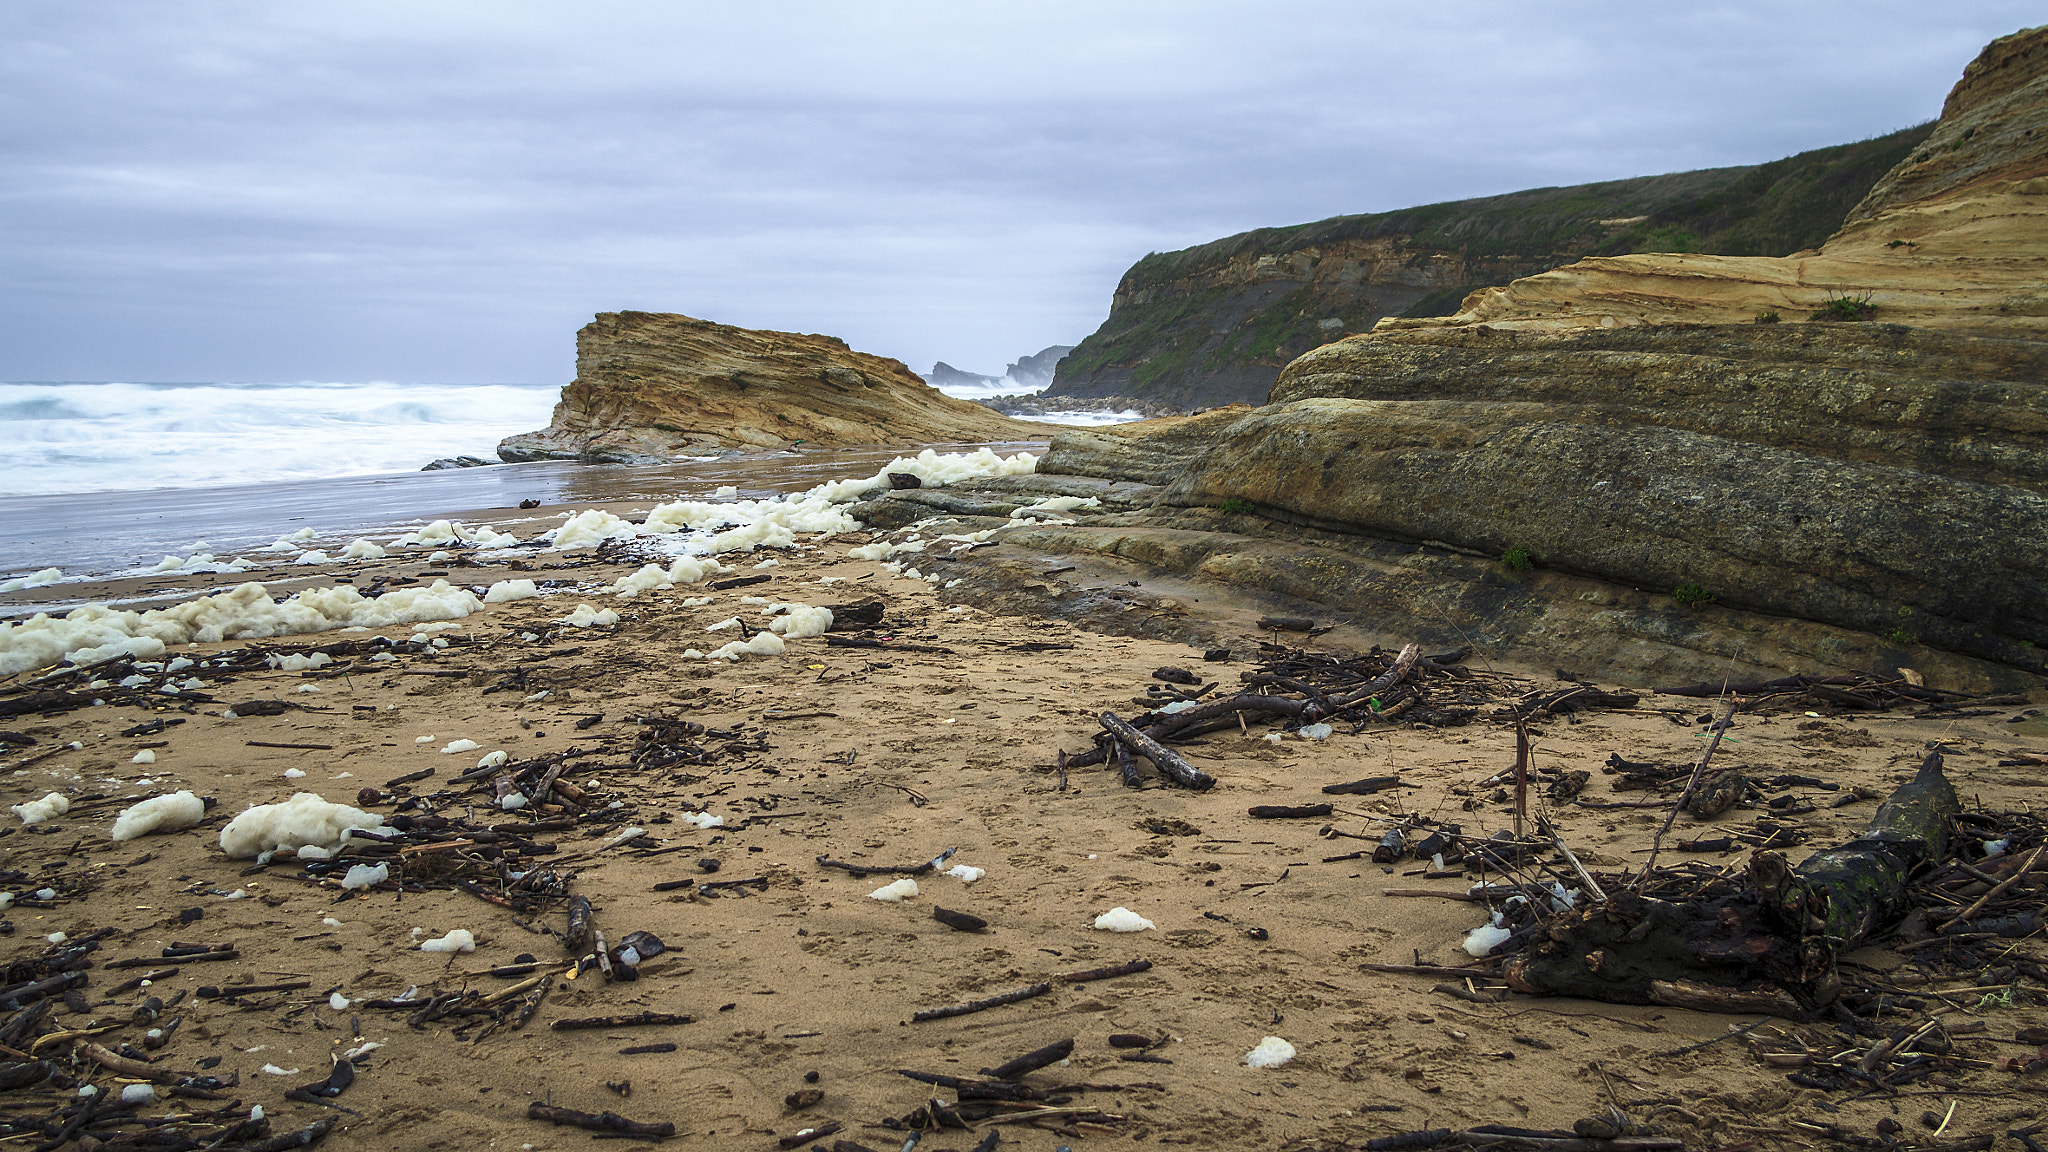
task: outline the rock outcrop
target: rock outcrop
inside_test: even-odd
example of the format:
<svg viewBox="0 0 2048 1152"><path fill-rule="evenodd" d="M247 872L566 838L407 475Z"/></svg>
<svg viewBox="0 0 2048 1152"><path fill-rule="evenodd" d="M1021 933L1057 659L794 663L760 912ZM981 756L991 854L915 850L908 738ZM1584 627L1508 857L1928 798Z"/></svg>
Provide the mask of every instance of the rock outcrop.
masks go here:
<svg viewBox="0 0 2048 1152"><path fill-rule="evenodd" d="M1282 373L1265 406L1058 435L1039 472L1154 486L1148 501L1084 523L1011 533L1011 542L1105 555L1228 581L1367 617L1388 634L1451 628L1578 666L1703 679L1731 669L1937 671L1952 684L2041 686L2048 660L2048 310L2033 306L2048 267L2048 28L1995 41L1957 85L1932 136L1880 183L1820 250L1786 257L1631 256L1593 259L1473 295L1455 317L1388 323L1299 357ZM1807 319L1867 312L1825 306L1843 296L1875 305L1874 321ZM1771 307L1783 323L1750 322Z"/></svg>
<svg viewBox="0 0 2048 1152"><path fill-rule="evenodd" d="M1817 245L1840 227L1846 215L1885 172L1924 144L1931 124L1863 142L1808 152L1771 163L1522 192L1284 228L1259 229L1178 252L1147 255L1121 278L1106 322L1061 362L1049 394L1083 397L1122 395L1188 408L1264 400L1280 369L1295 356L1391 317L1424 317L1453 312L1474 288L1507 283L1593 255L1650 251L1779 256Z"/></svg>
<svg viewBox="0 0 2048 1152"><path fill-rule="evenodd" d="M498 454L508 462L541 459L572 459L590 462L666 463L679 456L785 447L798 442L824 446L1010 441L1043 437L1050 428L1011 419L982 406L944 396L896 360L857 352L835 337L744 329L680 315L628 311L602 314L578 332L578 377L564 389L548 428L501 441Z"/></svg>

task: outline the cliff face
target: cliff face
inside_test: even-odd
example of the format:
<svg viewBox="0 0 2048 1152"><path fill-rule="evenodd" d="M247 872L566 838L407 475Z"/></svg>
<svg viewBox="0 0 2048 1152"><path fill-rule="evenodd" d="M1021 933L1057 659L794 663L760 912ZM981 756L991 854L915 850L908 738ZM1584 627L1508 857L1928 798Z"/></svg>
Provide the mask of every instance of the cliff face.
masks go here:
<svg viewBox="0 0 2048 1152"><path fill-rule="evenodd" d="M601 313L578 333L578 377L564 389L548 428L501 441L498 452L503 460L575 459L593 462L665 463L678 456L741 449L778 448L800 441L822 446L1018 440L1045 436L1049 428L1002 416L985 407L943 396L896 360L855 352L835 337L742 329L680 315L630 312Z"/></svg>
<svg viewBox="0 0 2048 1152"><path fill-rule="evenodd" d="M1819 250L1782 257L1647 255L1596 258L1473 294L1453 317L1396 320L1301 355L1278 378L1268 404L1178 420L1061 434L1039 471L1156 484L1151 504L1095 532L1096 548L1126 556L1183 557L1222 578L1297 595L1419 631L1450 614L1488 640L1641 669L1708 672L1714 662L1788 670L1936 668L1960 682L2036 685L2048 670L2048 118L2048 27L2000 39L1969 67L1932 134L1886 175ZM1064 547L1089 548L1087 527L1038 530ZM1519 576L1495 559L1518 551L1539 569ZM1274 543L1216 543L1221 532Z"/></svg>
<svg viewBox="0 0 2048 1152"><path fill-rule="evenodd" d="M1308 349L1370 328L1382 318L1450 313L1474 289L1540 273L1591 254L1664 251L1776 256L1819 244L1880 176L1927 138L1929 125L1859 143L1809 152L1772 163L1524 192L1372 215L1342 217L1292 228L1260 229L1175 253L1150 255L1133 266L1117 287L1108 320L1061 362L1049 395L1128 396L1191 407L1233 402L1261 403L1284 364Z"/></svg>

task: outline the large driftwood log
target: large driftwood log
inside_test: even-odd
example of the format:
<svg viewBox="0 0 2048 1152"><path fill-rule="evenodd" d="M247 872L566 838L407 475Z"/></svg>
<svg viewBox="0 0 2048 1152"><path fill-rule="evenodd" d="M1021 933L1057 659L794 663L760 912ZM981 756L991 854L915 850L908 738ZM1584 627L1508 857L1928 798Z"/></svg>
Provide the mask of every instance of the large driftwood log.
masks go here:
<svg viewBox="0 0 2048 1152"><path fill-rule="evenodd" d="M1961 808L1938 753L1928 755L1917 775L1881 806L1864 834L1845 844L1816 853L1794 868L1780 853L1760 850L1752 855L1748 871L1752 892L1717 902L1683 904L1626 893L1561 915L1505 965L1504 976L1512 988L1529 993L1565 995L1616 1003L1657 1003L1717 1011L1767 1011L1790 1017L1804 1016L1832 1001L1840 991L1835 958L1896 920L1906 909L1906 882L1914 869L1946 852L1950 818Z"/></svg>

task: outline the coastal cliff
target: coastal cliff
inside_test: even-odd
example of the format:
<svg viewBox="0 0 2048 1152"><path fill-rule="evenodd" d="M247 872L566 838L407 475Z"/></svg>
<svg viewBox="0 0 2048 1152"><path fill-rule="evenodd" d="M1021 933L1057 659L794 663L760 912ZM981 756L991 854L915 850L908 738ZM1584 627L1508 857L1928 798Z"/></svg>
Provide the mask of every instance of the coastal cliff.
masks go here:
<svg viewBox="0 0 2048 1152"><path fill-rule="evenodd" d="M1060 363L1048 396L1125 396L1187 408L1235 402L1261 403L1284 365L1310 348L1370 329L1383 318L1448 314L1475 288L1508 283L1594 255L1652 251L1776 256L1815 246L1835 231L1877 180L1926 141L1931 123L1858 143L1810 151L1771 163L1536 190L1377 214L1340 217L1296 227L1259 229L1174 253L1147 255L1117 285L1108 320Z"/></svg>
<svg viewBox="0 0 2048 1152"><path fill-rule="evenodd" d="M1368 620L1385 634L1472 639L1621 672L1700 679L1730 671L1919 671L1981 686L2041 687L2048 663L2048 299L2048 28L1996 40L1964 74L1931 135L1884 177L1819 249L1782 257L1639 255L1593 258L1472 295L1454 316L1392 321L1306 353L1285 367L1266 405L1057 435L1039 473L1123 485L1103 513L1008 534L1011 543L1203 576Z"/></svg>
<svg viewBox="0 0 2048 1152"><path fill-rule="evenodd" d="M798 441L821 446L1003 441L1044 437L1049 428L1002 416L985 407L945 396L894 359L856 352L836 337L744 329L681 315L629 311L600 314L577 334L577 377L565 387L547 429L506 438L497 449L503 460L572 459L590 462L666 463L678 456L787 446Z"/></svg>

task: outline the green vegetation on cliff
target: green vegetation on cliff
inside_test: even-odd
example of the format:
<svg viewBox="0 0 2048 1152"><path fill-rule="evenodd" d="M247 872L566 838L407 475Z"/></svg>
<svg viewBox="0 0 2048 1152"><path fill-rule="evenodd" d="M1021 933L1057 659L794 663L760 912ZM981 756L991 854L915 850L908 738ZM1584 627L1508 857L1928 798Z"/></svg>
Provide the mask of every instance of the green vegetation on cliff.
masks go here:
<svg viewBox="0 0 2048 1152"><path fill-rule="evenodd" d="M1450 315L1471 290L1550 270L1589 255L1677 251L1738 255L1783 255L1820 245L1880 177L1928 137L1932 122L1857 143L1815 150L1765 164L1534 190L1277 228L1258 229L1176 252L1148 254L1119 283L1108 320L1061 362L1049 394L1082 397L1120 395L1194 407L1237 401L1261 403L1282 366L1305 351L1393 315Z"/></svg>

